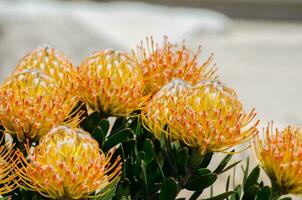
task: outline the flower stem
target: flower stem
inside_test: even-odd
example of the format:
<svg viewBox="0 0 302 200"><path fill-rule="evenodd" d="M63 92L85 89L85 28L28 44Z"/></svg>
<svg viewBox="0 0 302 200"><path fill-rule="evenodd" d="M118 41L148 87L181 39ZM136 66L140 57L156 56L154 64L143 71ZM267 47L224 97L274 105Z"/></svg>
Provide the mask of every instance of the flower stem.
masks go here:
<svg viewBox="0 0 302 200"><path fill-rule="evenodd" d="M275 183L272 181L272 200L278 200L282 195L282 191L280 187Z"/></svg>

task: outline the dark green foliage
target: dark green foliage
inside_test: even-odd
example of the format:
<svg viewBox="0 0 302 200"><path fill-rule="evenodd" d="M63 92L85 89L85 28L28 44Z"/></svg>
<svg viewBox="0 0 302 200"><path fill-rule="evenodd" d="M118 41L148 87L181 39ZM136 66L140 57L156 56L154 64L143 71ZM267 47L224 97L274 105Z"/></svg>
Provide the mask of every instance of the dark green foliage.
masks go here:
<svg viewBox="0 0 302 200"><path fill-rule="evenodd" d="M112 186L112 190L103 197L95 199L102 200L172 200L176 199L179 192L184 189L192 191L191 200L201 199L208 200L270 200L272 195L271 188L258 181L260 168L256 167L249 174L249 164L242 168L244 176L242 184L235 186L231 184L232 177L228 176L226 183L226 190L223 194L218 194L209 198L203 195L204 190L212 187L219 175L231 169L235 168L241 161L231 161L233 154L227 154L212 172L208 167L213 157L213 152L207 152L202 154L196 149L189 147L180 141L171 140L170 138L163 137L159 140L143 126L139 117L132 118L118 117L110 130L109 120L107 120L98 112L93 112L82 121L80 125L84 130L90 133L95 140L99 143L99 147L105 152L114 147L116 151L112 158L113 160L120 156L123 163L121 178L116 187ZM17 190L12 195L13 199L27 200L28 199L48 199L33 192L22 190ZM177 200L184 200L182 197Z"/></svg>

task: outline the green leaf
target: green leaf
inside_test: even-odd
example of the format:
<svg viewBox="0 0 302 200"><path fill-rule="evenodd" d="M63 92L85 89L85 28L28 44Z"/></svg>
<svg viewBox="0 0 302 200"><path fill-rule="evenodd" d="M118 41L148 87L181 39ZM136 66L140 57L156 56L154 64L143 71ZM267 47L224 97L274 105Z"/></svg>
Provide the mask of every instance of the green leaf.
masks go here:
<svg viewBox="0 0 302 200"><path fill-rule="evenodd" d="M247 176L246 182L244 186L244 189L245 191L248 190L248 189L256 184L260 174L260 170L259 166L256 166L252 171L248 177Z"/></svg>
<svg viewBox="0 0 302 200"><path fill-rule="evenodd" d="M175 199L177 195L177 185L176 181L172 178L168 178L162 183L161 187L159 200L175 200Z"/></svg>
<svg viewBox="0 0 302 200"><path fill-rule="evenodd" d="M231 169L241 162L242 161L238 161L230 165L220 172L220 174L221 174L229 170L230 169Z"/></svg>
<svg viewBox="0 0 302 200"><path fill-rule="evenodd" d="M206 153L202 161L202 162L199 167L206 168L204 167L208 167L208 165L209 165L212 158L213 154L212 152L208 152L210 153Z"/></svg>
<svg viewBox="0 0 302 200"><path fill-rule="evenodd" d="M141 166L142 178L144 182L146 185L147 187L148 185L147 177L146 170L146 165L144 161L142 159L141 164Z"/></svg>
<svg viewBox="0 0 302 200"><path fill-rule="evenodd" d="M100 147L103 145L103 141L104 141L106 136L109 129L109 121L107 119L103 119L103 121L102 119L94 129L91 134L92 137L98 142Z"/></svg>
<svg viewBox="0 0 302 200"><path fill-rule="evenodd" d="M138 142L134 139L129 139L123 143L123 146L125 157L128 157L130 153L134 151L135 144Z"/></svg>
<svg viewBox="0 0 302 200"><path fill-rule="evenodd" d="M246 168L244 169L242 165L241 167L242 169L244 174L243 179L243 185L245 185L247 177L248 177L249 167L249 158L248 156L246 163Z"/></svg>
<svg viewBox="0 0 302 200"><path fill-rule="evenodd" d="M224 169L227 165L231 158L232 158L233 154L227 154L220 163L217 167L213 172L213 173L220 174ZM231 151L234 152L234 150Z"/></svg>
<svg viewBox="0 0 302 200"><path fill-rule="evenodd" d="M125 117L118 117L115 121L111 130L111 133L109 134L113 134L120 130L124 128L127 121Z"/></svg>
<svg viewBox="0 0 302 200"><path fill-rule="evenodd" d="M129 196L124 196L120 199L123 200L131 200L131 197Z"/></svg>
<svg viewBox="0 0 302 200"><path fill-rule="evenodd" d="M116 145L124 142L132 136L132 133L130 129L123 129L108 137L106 141L104 143L102 149L105 153L107 151Z"/></svg>
<svg viewBox="0 0 302 200"><path fill-rule="evenodd" d="M193 151L190 157L189 164L190 162L190 167L194 169L201 168L206 168L209 164L212 158L213 153L206 153L205 155L201 155L200 152L196 151Z"/></svg>
<svg viewBox="0 0 302 200"><path fill-rule="evenodd" d="M109 130L110 124L108 120L106 119L104 119L99 122L99 126L100 126L102 131L104 135L105 136L106 136Z"/></svg>
<svg viewBox="0 0 302 200"><path fill-rule="evenodd" d="M104 135L103 131L100 126L98 126L94 129L93 133L91 133L92 138L94 138L98 143L100 147L102 146L105 139L105 135Z"/></svg>
<svg viewBox="0 0 302 200"><path fill-rule="evenodd" d="M267 200L271 199L272 192L271 191L270 187L266 186L262 188L257 195L257 199L255 200Z"/></svg>
<svg viewBox="0 0 302 200"><path fill-rule="evenodd" d="M230 200L240 200L241 194L241 188L242 190L241 185L239 185L235 187L234 191L235 193L231 195Z"/></svg>
<svg viewBox="0 0 302 200"><path fill-rule="evenodd" d="M247 189L244 193L243 198L242 196L242 200L255 200L256 196L259 191L259 187L255 185L252 186L248 188L250 189Z"/></svg>
<svg viewBox="0 0 302 200"><path fill-rule="evenodd" d="M205 168L201 168L197 170L197 173L200 175L204 175L212 173L211 172L209 169Z"/></svg>
<svg viewBox="0 0 302 200"><path fill-rule="evenodd" d="M99 112L97 111L94 112L87 117L86 119L81 122L81 127L86 131L90 133L92 133L93 132L95 128L98 124L100 120Z"/></svg>
<svg viewBox="0 0 302 200"><path fill-rule="evenodd" d="M227 179L226 186L226 191L229 191L230 177L231 179L230 174Z"/></svg>
<svg viewBox="0 0 302 200"><path fill-rule="evenodd" d="M153 160L154 148L152 141L150 139L146 139L146 140L143 147L145 154L145 159L146 163L148 163Z"/></svg>
<svg viewBox="0 0 302 200"><path fill-rule="evenodd" d="M205 199L201 199L204 200L223 200L227 198L231 195L234 194L234 191L229 191L224 193L223 193L213 197Z"/></svg>
<svg viewBox="0 0 302 200"><path fill-rule="evenodd" d="M184 176L185 176L188 162L188 151L187 147L183 147L185 148L181 148L178 153L176 157L177 161L177 167L180 173Z"/></svg>
<svg viewBox="0 0 302 200"><path fill-rule="evenodd" d="M135 135L139 136L140 134L141 136L141 123L139 118L137 118L137 122L135 130Z"/></svg>
<svg viewBox="0 0 302 200"><path fill-rule="evenodd" d="M217 177L217 175L212 173L208 174L202 175L192 175L189 179L185 186L186 189L193 191L199 191L204 189L210 186L216 181Z"/></svg>

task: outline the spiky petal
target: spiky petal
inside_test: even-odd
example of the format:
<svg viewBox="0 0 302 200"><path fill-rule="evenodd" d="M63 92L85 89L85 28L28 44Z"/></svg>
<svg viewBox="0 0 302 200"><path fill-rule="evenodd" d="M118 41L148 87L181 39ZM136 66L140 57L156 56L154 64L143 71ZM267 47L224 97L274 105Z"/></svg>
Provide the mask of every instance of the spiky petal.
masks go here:
<svg viewBox="0 0 302 200"><path fill-rule="evenodd" d="M59 126L54 128L46 135L42 137L38 146L31 152L28 146L27 152L29 155L29 162L19 151L19 165L15 165L16 171L22 182L20 186L30 190L36 191L45 196L52 199L79 199L102 196L115 187L119 179L121 165L119 156L112 164L111 160L114 150L110 150L106 155L99 150L98 142L91 138L89 133L85 132L81 129L73 129L63 126ZM20 169L20 163L22 166Z"/></svg>
<svg viewBox="0 0 302 200"><path fill-rule="evenodd" d="M5 135L1 133L0 146L0 186L1 184L0 191L0 195L4 195L16 189L17 185L14 180L16 176L15 175L12 166L12 161L14 156L14 152L12 146L5 142Z"/></svg>
<svg viewBox="0 0 302 200"><path fill-rule="evenodd" d="M212 64L213 60L213 55L210 56L205 62L201 63L199 61L201 52L201 48L200 46L196 52L191 51L184 43L184 42L180 45L173 44L168 41L167 37L164 37L162 46L160 46L154 42L152 37L150 38L146 38L146 44L142 43L137 47L137 51L133 53L138 60L143 72L143 76L145 84L145 93L152 95L159 91L161 87L168 83L175 78L182 79L192 84L195 84L203 80L211 80L216 78L215 74L216 70L214 66L216 64Z"/></svg>
<svg viewBox="0 0 302 200"><path fill-rule="evenodd" d="M130 115L133 111L141 109L147 99L143 94L143 83L141 69L136 64L135 60L124 52L118 52L111 50L104 50L95 53L82 62L82 63L78 68L78 75L79 91L78 95L81 97L82 101L89 105L92 109L98 110L103 114L109 116L125 116Z"/></svg>
<svg viewBox="0 0 302 200"><path fill-rule="evenodd" d="M224 151L234 146L245 142L252 138L257 132L257 127L258 122L249 125L255 116L254 110L249 113L244 113L241 103L238 101L236 93L231 89L224 86L219 82L215 81L205 81L191 87L187 84L181 84L186 87L167 87L171 90L165 90L166 86L157 94L153 98L147 105L143 112L143 116L144 124L159 138L162 133L174 140L180 140L188 145L198 149L200 153ZM167 85L176 85L175 80Z"/></svg>
<svg viewBox="0 0 302 200"><path fill-rule="evenodd" d="M278 189L281 194L286 194L290 193L298 195L302 195L302 129L290 126L289 126L283 130L274 129L271 122L263 132L263 139L261 140L259 135L254 141L254 149L257 156L259 162L262 167L271 180L272 184Z"/></svg>

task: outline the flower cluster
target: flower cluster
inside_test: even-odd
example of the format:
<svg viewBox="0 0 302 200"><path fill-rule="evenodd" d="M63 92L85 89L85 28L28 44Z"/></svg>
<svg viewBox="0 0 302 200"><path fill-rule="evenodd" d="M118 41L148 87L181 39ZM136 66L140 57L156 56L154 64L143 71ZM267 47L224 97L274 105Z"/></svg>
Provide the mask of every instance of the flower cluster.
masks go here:
<svg viewBox="0 0 302 200"><path fill-rule="evenodd" d="M201 47L195 53L182 43L181 45L171 44L165 36L162 46L154 42L152 38L146 38L146 45L142 42L132 54L113 50L100 50L85 59L77 68L60 52L48 45L42 45L21 59L13 73L8 77L0 87L0 131L3 136L0 142L0 195L6 195L18 187L22 190L32 190L50 199L82 199L91 198L110 199L116 188L120 186L119 180L127 185L127 191L132 192L131 180L135 183L135 187L140 185L139 178L143 179L146 193L150 189L147 183L148 177L146 170L154 169L154 173L159 172L166 185L160 186L163 190L175 180L166 177L161 167L168 163L173 169L168 176L179 171L172 164L181 165L181 169L185 174L189 169L192 174L177 176L185 179L174 181L190 189L199 177L185 162L170 160L178 156L168 156L170 152L158 150L164 141L182 148L182 158L188 159L190 152L202 160L208 153L225 152L237 145L249 142L255 135L254 146L259 162L272 181L273 186L279 189L281 194L293 193L302 194L301 170L302 162L302 130L290 126L281 132L267 128L264 140L259 139L257 127L260 121L255 119L255 109L246 112L235 91L217 79L216 70L212 54L205 62L200 62ZM120 117L121 121L110 127L107 117ZM216 179L218 173L209 171L206 175ZM226 166L228 157L216 170L222 172L222 166ZM159 184L152 188L158 197ZM151 134L140 137L140 131L147 133L146 128ZM158 146L151 144L156 140L161 140ZM204 190L199 188L193 196ZM155 175L148 178L158 181ZM143 151L137 150L143 145ZM157 157L157 152L164 153ZM130 139L126 144L124 138ZM141 197L134 195L136 200ZM138 171L128 173L133 169ZM129 178L129 174L135 176Z"/></svg>

